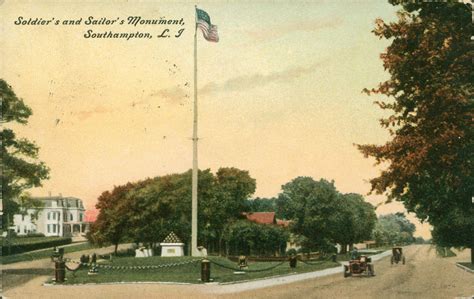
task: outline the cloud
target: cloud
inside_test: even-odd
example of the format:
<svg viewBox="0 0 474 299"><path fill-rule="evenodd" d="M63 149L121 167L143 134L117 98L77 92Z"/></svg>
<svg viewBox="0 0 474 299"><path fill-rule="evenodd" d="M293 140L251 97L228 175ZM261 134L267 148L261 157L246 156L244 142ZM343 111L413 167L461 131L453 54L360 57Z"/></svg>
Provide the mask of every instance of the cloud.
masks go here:
<svg viewBox="0 0 474 299"><path fill-rule="evenodd" d="M283 83L291 81L314 72L319 69L321 63L315 63L310 65L288 68L282 71L265 74L258 73L250 75L246 75L234 77L223 82L212 82L199 89L198 94L202 95L219 92L228 92L251 89L264 86L275 82L279 82ZM158 90L149 95L168 99L174 103L181 103L185 100L190 99L191 92L187 89L180 86L175 86L175 87Z"/></svg>
<svg viewBox="0 0 474 299"><path fill-rule="evenodd" d="M266 41L278 38L285 35L297 32L312 32L319 31L325 29L330 29L339 27L343 24L343 20L339 18L328 20L320 20L304 21L286 24L280 24L264 29L260 28L259 30L246 31L247 36L251 37L255 40L260 41Z"/></svg>
<svg viewBox="0 0 474 299"><path fill-rule="evenodd" d="M81 121L93 116L94 115L99 114L110 113L114 111L114 110L106 108L103 106L96 106L94 109L90 110L80 111L75 113L79 120L81 120Z"/></svg>
<svg viewBox="0 0 474 299"><path fill-rule="evenodd" d="M287 82L314 72L318 69L321 64L319 62L305 67L302 66L290 68L279 72L274 72L267 74L258 74L246 75L235 77L221 83L217 83L213 82L206 85L200 89L200 94L206 94L214 92L246 90L267 85L276 82Z"/></svg>
<svg viewBox="0 0 474 299"><path fill-rule="evenodd" d="M156 96L162 98L164 98L170 100L170 102L175 103L180 103L184 100L188 99L190 96L188 90L185 89L180 86L175 86L171 88L162 89L151 93L150 96L154 97Z"/></svg>

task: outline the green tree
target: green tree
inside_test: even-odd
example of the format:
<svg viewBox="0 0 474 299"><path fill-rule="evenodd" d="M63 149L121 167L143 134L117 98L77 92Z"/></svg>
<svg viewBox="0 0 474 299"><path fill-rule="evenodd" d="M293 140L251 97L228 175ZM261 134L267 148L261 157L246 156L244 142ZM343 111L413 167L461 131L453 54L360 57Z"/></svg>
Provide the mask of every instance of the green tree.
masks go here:
<svg viewBox="0 0 474 299"><path fill-rule="evenodd" d="M162 176L116 187L111 192L107 191L100 196L96 207L100 210L98 218L92 229L91 238L95 243L111 243L117 245L127 239L147 244L151 247L160 242L172 231L186 243L191 239L191 170L183 173ZM247 172L233 168L220 168L215 176L210 170L199 171L198 190L198 234L199 245L203 245L212 250L220 250L219 244L225 227L230 223L236 220L244 209L246 200L255 190L255 180L250 177Z"/></svg>
<svg viewBox="0 0 474 299"><path fill-rule="evenodd" d="M29 212L34 211L30 216L33 223L36 221L41 210L40 209L44 206L44 202L38 199L32 198L30 194L27 192L23 192L19 197L17 201L17 202L19 206L19 213L23 215L27 215Z"/></svg>
<svg viewBox="0 0 474 299"><path fill-rule="evenodd" d="M207 244L211 249L216 248L219 253L223 253L225 248L223 231L224 232L228 226L241 217L241 213L246 210L246 204L251 195L255 192L256 186L256 180L250 176L249 172L231 167L233 168L220 168L216 174L213 192L214 196L210 196L208 202L204 202L206 214L202 223L206 226L202 232L208 232L209 236Z"/></svg>
<svg viewBox="0 0 474 299"><path fill-rule="evenodd" d="M247 220L239 220L234 222L225 229L224 237L228 245L228 252L232 255L254 255L265 256L279 254L284 254L286 247L286 242L288 238L288 232L284 229L275 225L258 224Z"/></svg>
<svg viewBox="0 0 474 299"><path fill-rule="evenodd" d="M115 186L111 192L107 191L103 192L99 197L96 207L99 211L96 221L92 224L90 234L88 234L89 241L95 244L101 245L109 243L115 245L115 253L117 253L118 246L127 236L129 225L129 219L126 215L128 211L127 208L128 204L127 199L128 192L137 186L131 183L120 186Z"/></svg>
<svg viewBox="0 0 474 299"><path fill-rule="evenodd" d="M44 163L37 160L39 149L35 143L23 138L18 138L9 125L15 124L27 125L28 119L32 114L32 110L26 105L22 99L17 97L12 88L5 80L0 79L0 94L1 110L0 121L2 125L1 138L2 191L3 215L7 220L3 224L8 226L13 219L12 215L19 211L19 206L17 200L24 191L30 188L42 186L42 181L49 178L49 169Z"/></svg>
<svg viewBox="0 0 474 299"><path fill-rule="evenodd" d="M276 210L276 198L262 198L258 197L256 198L247 200L246 203L246 211L253 212L275 212Z"/></svg>
<svg viewBox="0 0 474 299"><path fill-rule="evenodd" d="M416 228L414 224L409 221L403 213L393 213L389 214L380 216L376 224L373 234L375 240L378 245L394 245L409 244L415 241L413 234Z"/></svg>
<svg viewBox="0 0 474 299"><path fill-rule="evenodd" d="M280 213L286 216L287 219L292 221L290 228L293 233L304 237L304 241L302 245L308 249L325 250L333 241L334 232L339 224L338 222L340 213L338 202L340 195L335 188L334 183L323 179L316 181L310 177L299 177L282 186L282 193L279 194L277 202Z"/></svg>
<svg viewBox="0 0 474 299"><path fill-rule="evenodd" d="M380 194L386 192L390 200L402 201L409 212L414 212L421 221L428 221L434 228L434 241L445 246L463 246L471 248L471 262L474 263L474 209L472 199L474 183L473 178L474 143L473 108L472 94L473 90L473 80L471 36L473 31L470 5L459 3L420 3L403 4L396 22L388 24L381 20L377 20L374 32L378 37L392 40L391 44L381 56L385 68L390 74L390 78L367 93L388 96L390 100L376 102L381 109L391 111L391 116L381 120L381 125L388 130L392 138L385 145L360 145L359 148L364 155L374 157L379 164L388 165L380 176L371 180L372 190ZM406 2L391 0L391 4L398 5Z"/></svg>
<svg viewBox="0 0 474 299"><path fill-rule="evenodd" d="M346 253L348 244L351 248L354 243L358 243L370 239L377 220L374 207L369 203L365 202L363 196L359 194L352 193L341 195L338 201L338 207L339 211L336 215L338 219L337 224L334 229L332 239L337 243L341 244L342 248L342 253Z"/></svg>

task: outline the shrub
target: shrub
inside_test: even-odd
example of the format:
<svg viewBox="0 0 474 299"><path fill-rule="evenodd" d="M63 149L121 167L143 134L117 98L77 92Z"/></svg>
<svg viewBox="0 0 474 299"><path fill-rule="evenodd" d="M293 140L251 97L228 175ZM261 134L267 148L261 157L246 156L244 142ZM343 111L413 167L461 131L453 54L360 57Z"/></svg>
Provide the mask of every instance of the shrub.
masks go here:
<svg viewBox="0 0 474 299"><path fill-rule="evenodd" d="M12 239L12 242L10 246L10 254L17 254L36 250L58 246L69 244L73 241L71 238L54 237L50 238L42 237L32 237L30 238L20 238ZM5 238L2 238L2 256L8 255L9 247Z"/></svg>
<svg viewBox="0 0 474 299"><path fill-rule="evenodd" d="M226 231L224 237L227 242L230 255L241 255L270 256L284 253L286 248L286 242L288 238L288 233L283 228L272 225L259 224L244 220L240 220L231 225Z"/></svg>
<svg viewBox="0 0 474 299"><path fill-rule="evenodd" d="M44 237L46 236L42 233L34 232L30 232L26 235L19 235L15 237L18 238L27 238L40 237Z"/></svg>

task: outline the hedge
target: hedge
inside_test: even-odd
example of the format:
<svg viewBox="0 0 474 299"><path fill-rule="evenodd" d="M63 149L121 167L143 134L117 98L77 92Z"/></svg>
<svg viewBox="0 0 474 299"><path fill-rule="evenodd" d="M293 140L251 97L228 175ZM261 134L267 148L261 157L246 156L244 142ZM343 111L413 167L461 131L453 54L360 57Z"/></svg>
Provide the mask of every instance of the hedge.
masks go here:
<svg viewBox="0 0 474 299"><path fill-rule="evenodd" d="M18 240L12 239L11 249L10 254L17 254L36 250L69 244L73 241L70 237L58 237L48 238L25 238ZM8 245L5 238L2 238L2 256L8 255Z"/></svg>

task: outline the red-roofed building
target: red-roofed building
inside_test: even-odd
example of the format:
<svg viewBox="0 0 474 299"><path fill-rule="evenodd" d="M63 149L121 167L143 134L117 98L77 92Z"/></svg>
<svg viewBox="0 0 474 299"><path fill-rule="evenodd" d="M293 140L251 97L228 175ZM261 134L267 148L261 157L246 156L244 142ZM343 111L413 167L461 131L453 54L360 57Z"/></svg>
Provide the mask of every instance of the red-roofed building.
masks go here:
<svg viewBox="0 0 474 299"><path fill-rule="evenodd" d="M246 217L247 220L260 224L275 225L285 228L289 228L291 220L285 220L277 219L274 212L245 212L241 214ZM299 250L301 247L294 234L291 233L287 242L287 249L294 249Z"/></svg>
<svg viewBox="0 0 474 299"><path fill-rule="evenodd" d="M246 216L247 220L260 224L277 224L277 221L275 217L275 212L250 212L246 213L243 213L244 216Z"/></svg>
<svg viewBox="0 0 474 299"><path fill-rule="evenodd" d="M283 227L289 227L290 223L290 220L286 220L276 219L277 223L276 224Z"/></svg>

